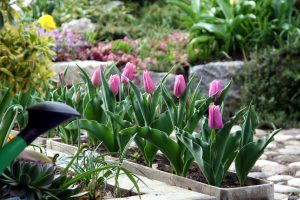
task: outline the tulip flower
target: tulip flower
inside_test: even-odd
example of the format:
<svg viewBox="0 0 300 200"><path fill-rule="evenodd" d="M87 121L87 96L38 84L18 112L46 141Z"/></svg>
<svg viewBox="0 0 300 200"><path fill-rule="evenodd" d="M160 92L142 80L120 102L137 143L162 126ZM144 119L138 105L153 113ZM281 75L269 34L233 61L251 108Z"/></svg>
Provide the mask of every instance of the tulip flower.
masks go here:
<svg viewBox="0 0 300 200"><path fill-rule="evenodd" d="M174 88L173 93L174 91L174 97L175 95L178 99L180 97L185 90L186 89L186 85L185 80L183 76L184 75L177 75L175 78Z"/></svg>
<svg viewBox="0 0 300 200"><path fill-rule="evenodd" d="M209 95L208 93L209 97L210 97L214 96L216 93L217 95L215 99L216 102L219 97L220 97L221 93L221 85L219 80L215 80L210 83L209 91Z"/></svg>
<svg viewBox="0 0 300 200"><path fill-rule="evenodd" d="M148 70L145 70L143 73L144 88L145 92L150 93L148 94L152 94L155 90L155 84L154 84L152 79L150 75Z"/></svg>
<svg viewBox="0 0 300 200"><path fill-rule="evenodd" d="M125 84L127 83L127 77L129 80L133 80L134 76L134 69L135 65L129 62L125 65L125 67L122 73L121 82Z"/></svg>
<svg viewBox="0 0 300 200"><path fill-rule="evenodd" d="M209 106L208 123L208 127L212 129L221 129L223 126L222 115L221 117L220 107L215 105L211 105Z"/></svg>
<svg viewBox="0 0 300 200"><path fill-rule="evenodd" d="M116 95L118 93L119 87L119 77L116 73L115 75L111 75L109 81L109 85L112 92Z"/></svg>
<svg viewBox="0 0 300 200"><path fill-rule="evenodd" d="M101 68L97 68L94 72L91 79L92 84L96 87L100 86L101 82L100 69Z"/></svg>

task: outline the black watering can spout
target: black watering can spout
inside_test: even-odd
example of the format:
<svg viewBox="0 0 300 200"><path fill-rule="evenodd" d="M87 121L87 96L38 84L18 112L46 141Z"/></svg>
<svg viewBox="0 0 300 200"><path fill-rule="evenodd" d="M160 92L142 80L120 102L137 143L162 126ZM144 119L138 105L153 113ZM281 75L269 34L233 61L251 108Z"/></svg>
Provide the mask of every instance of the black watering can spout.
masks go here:
<svg viewBox="0 0 300 200"><path fill-rule="evenodd" d="M0 151L0 176L4 170L24 149L41 134L50 130L54 128L60 124L67 121L80 117L80 115L77 111L70 107L62 103L56 102L44 102L35 105L27 109L28 111L28 123L24 130L23 130L11 141L3 147Z"/></svg>
<svg viewBox="0 0 300 200"><path fill-rule="evenodd" d="M28 145L29 144L37 137L43 133L48 131L52 129L62 123L69 120L80 117L80 115L77 111L70 107L62 103L56 102L42 102L44 103L37 104L27 109L28 111L28 123L26 127L19 135L24 138Z"/></svg>

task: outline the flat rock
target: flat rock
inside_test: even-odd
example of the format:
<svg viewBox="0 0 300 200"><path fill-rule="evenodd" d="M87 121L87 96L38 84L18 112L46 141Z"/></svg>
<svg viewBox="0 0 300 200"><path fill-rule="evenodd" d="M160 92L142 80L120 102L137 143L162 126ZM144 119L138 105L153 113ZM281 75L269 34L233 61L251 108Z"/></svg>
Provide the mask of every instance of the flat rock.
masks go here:
<svg viewBox="0 0 300 200"><path fill-rule="evenodd" d="M291 193L298 193L296 194L300 193L300 189L298 188L293 187L284 185L274 184L274 192L277 193L282 193L286 194Z"/></svg>
<svg viewBox="0 0 300 200"><path fill-rule="evenodd" d="M285 175L276 175L272 176L266 179L273 182L287 181L294 178L293 176Z"/></svg>
<svg viewBox="0 0 300 200"><path fill-rule="evenodd" d="M270 175L280 174L284 173L288 171L288 167L284 166L285 165L277 164L279 165L271 166L266 166L262 167L261 171L267 173L272 174Z"/></svg>
<svg viewBox="0 0 300 200"><path fill-rule="evenodd" d="M53 79L57 81L58 79L58 73L61 72L63 72L68 66L68 70L67 75L65 78L66 83L69 84L83 82L82 78L80 76L78 66L80 67L91 77L96 68L100 67L101 65L106 66L111 64L111 62L104 62L89 60L91 61L82 61L76 60L78 61L62 62L55 62L52 67L52 68L56 73Z"/></svg>
<svg viewBox="0 0 300 200"><path fill-rule="evenodd" d="M274 200L288 200L288 198L289 196L284 194L278 193L274 193Z"/></svg>
<svg viewBox="0 0 300 200"><path fill-rule="evenodd" d="M298 169L300 170L300 162L294 162L292 163L291 163L287 166L294 169L295 169L299 170Z"/></svg>
<svg viewBox="0 0 300 200"><path fill-rule="evenodd" d="M295 187L300 188L300 178L295 178L288 180L287 184L290 186L291 186Z"/></svg>
<svg viewBox="0 0 300 200"><path fill-rule="evenodd" d="M200 89L203 93L207 95L208 93L209 85L212 81L216 79L220 80L222 88L229 83L229 82L232 78L236 78L240 73L244 65L244 62L240 61L230 61L226 62L217 62L209 63L192 67L190 70L190 76L195 76L195 80L192 87L196 88L197 84L201 81L200 85ZM238 84L234 81L233 84L229 92L228 96L228 100L236 100L240 99L239 92L240 90Z"/></svg>
<svg viewBox="0 0 300 200"><path fill-rule="evenodd" d="M247 175L250 177L261 179L265 179L269 177L270 175L270 174L262 172L251 172Z"/></svg>

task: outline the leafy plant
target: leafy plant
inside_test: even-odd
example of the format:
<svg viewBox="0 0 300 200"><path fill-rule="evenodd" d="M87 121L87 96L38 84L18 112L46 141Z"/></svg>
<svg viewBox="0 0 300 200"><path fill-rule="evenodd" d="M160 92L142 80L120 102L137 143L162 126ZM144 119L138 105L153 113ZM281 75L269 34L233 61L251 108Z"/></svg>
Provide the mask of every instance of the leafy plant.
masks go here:
<svg viewBox="0 0 300 200"><path fill-rule="evenodd" d="M249 106L248 110L244 117L244 120L242 124L241 139L238 152L235 161L236 171L239 181L242 187L244 185L248 174L253 166L254 166L256 162L263 153L268 144L273 140L273 138L280 130L278 129L272 132L272 134L266 136L254 142L255 129L258 124L258 119L255 111L253 106Z"/></svg>
<svg viewBox="0 0 300 200"><path fill-rule="evenodd" d="M44 198L59 199L69 199L80 192L80 186L73 185L72 187L67 186L63 186L63 184L71 179L66 176L56 172L56 167L52 164L46 164L34 162L22 161L14 161L6 170L1 176L0 181L9 187L9 191L13 194L20 196L24 196L30 199L40 199Z"/></svg>
<svg viewBox="0 0 300 200"><path fill-rule="evenodd" d="M251 61L247 63L240 78L242 98L243 103L252 103L261 117L261 125L273 126L267 123L271 121L275 126L284 127L300 127L299 121L300 117L299 112L295 112L300 109L299 105L300 97L300 91L298 86L300 83L300 76L299 71L300 67L299 62L299 55L300 43L296 40L294 44L290 44L282 48L277 50L270 48L265 49L253 54ZM267 79L269 83L265 83ZM280 89L281 93L277 93Z"/></svg>

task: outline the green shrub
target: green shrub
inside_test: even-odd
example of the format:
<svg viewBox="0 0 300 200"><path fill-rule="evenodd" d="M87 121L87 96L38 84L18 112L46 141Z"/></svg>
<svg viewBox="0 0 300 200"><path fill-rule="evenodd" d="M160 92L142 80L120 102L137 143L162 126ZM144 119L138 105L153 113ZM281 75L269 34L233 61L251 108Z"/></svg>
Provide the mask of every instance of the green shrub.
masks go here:
<svg viewBox="0 0 300 200"><path fill-rule="evenodd" d="M279 50L267 49L255 55L255 59L248 63L241 78L242 86L241 88L242 100L246 103L252 102L260 113L263 121L273 121L275 126L286 127L290 126L295 127L300 127L300 51L300 43L299 41L294 44L287 46Z"/></svg>

